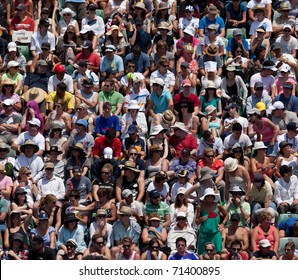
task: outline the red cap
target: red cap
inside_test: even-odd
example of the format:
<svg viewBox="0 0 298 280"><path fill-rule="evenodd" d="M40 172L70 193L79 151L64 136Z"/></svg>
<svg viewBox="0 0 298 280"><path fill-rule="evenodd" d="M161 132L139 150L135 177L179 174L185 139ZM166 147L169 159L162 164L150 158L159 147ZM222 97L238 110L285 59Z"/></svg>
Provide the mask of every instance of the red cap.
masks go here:
<svg viewBox="0 0 298 280"><path fill-rule="evenodd" d="M186 80L183 80L182 84L183 88L185 86L191 86L191 81L189 79L184 79Z"/></svg>
<svg viewBox="0 0 298 280"><path fill-rule="evenodd" d="M63 65L59 64L58 64L54 67L54 71L58 73L66 72L65 71L65 67Z"/></svg>

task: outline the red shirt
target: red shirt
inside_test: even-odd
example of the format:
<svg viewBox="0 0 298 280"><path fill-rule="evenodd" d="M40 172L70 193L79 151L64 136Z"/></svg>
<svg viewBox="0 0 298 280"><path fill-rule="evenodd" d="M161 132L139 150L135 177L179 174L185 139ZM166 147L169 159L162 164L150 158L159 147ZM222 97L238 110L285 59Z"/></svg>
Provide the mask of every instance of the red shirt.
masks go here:
<svg viewBox="0 0 298 280"><path fill-rule="evenodd" d="M224 165L223 161L217 158L214 158L214 160L211 166L209 166L211 167L207 166L211 169L215 171L218 171L218 169L222 168ZM205 167L205 163L203 159L202 159L200 160L199 160L198 164L201 168Z"/></svg>
<svg viewBox="0 0 298 280"><path fill-rule="evenodd" d="M185 148L190 150L191 152L193 149L197 149L198 145L196 138L190 133L188 133L182 140L174 134L170 137L169 142L169 144L173 146L174 147L176 151L175 156L177 158L179 158L183 149Z"/></svg>
<svg viewBox="0 0 298 280"><path fill-rule="evenodd" d="M248 259L247 255L242 252L238 253L240 254L242 260L248 260ZM225 260L231 260L233 255L234 254L230 253L225 257Z"/></svg>
<svg viewBox="0 0 298 280"><path fill-rule="evenodd" d="M84 60L88 61L91 66L98 67L100 66L100 58L98 54L97 56L97 54L93 52L88 56L84 55L81 51L81 53L77 54L74 62L75 63L79 60Z"/></svg>
<svg viewBox="0 0 298 280"><path fill-rule="evenodd" d="M113 151L113 157L120 157L122 148L121 140L118 138L116 138L112 141L113 142L108 144L106 141L106 137L104 136L103 136L96 139L94 145L92 152L93 152L93 155L98 155L99 157L103 156L103 152L106 147L111 147Z"/></svg>
<svg viewBox="0 0 298 280"><path fill-rule="evenodd" d="M180 103L182 99L183 100L194 104L194 107L198 107L199 105L199 100L198 96L193 93L190 94L189 97L185 97L182 92L179 93L174 96L174 104Z"/></svg>
<svg viewBox="0 0 298 280"><path fill-rule="evenodd" d="M14 30L16 31L21 30L32 31L33 33L34 29L34 22L32 18L26 16L24 20L21 20L18 16L14 16L16 17L13 17L12 22L11 20L10 30Z"/></svg>

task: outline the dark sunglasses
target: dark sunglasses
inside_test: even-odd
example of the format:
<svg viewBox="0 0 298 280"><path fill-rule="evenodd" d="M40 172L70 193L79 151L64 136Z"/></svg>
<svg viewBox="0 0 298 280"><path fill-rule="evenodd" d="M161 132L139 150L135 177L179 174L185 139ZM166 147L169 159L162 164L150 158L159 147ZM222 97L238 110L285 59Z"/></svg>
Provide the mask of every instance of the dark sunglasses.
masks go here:
<svg viewBox="0 0 298 280"><path fill-rule="evenodd" d="M62 15L64 16L71 16L71 14L69 13L65 14Z"/></svg>
<svg viewBox="0 0 298 280"><path fill-rule="evenodd" d="M97 218L101 219L106 218L106 215L98 215Z"/></svg>
<svg viewBox="0 0 298 280"><path fill-rule="evenodd" d="M153 86L159 86L159 84L155 83L153 83Z"/></svg>
<svg viewBox="0 0 298 280"><path fill-rule="evenodd" d="M156 250L160 248L159 246L152 246L151 248Z"/></svg>
<svg viewBox="0 0 298 280"><path fill-rule="evenodd" d="M109 175L109 172L101 172L102 175Z"/></svg>
<svg viewBox="0 0 298 280"><path fill-rule="evenodd" d="M29 124L29 127L39 127L37 125Z"/></svg>
<svg viewBox="0 0 298 280"><path fill-rule="evenodd" d="M128 65L127 68L134 68L136 66L134 65Z"/></svg>
<svg viewBox="0 0 298 280"><path fill-rule="evenodd" d="M206 252L214 252L214 249L205 249Z"/></svg>
<svg viewBox="0 0 298 280"><path fill-rule="evenodd" d="M163 67L169 67L169 65L167 64L162 64Z"/></svg>
<svg viewBox="0 0 298 280"><path fill-rule="evenodd" d="M209 158L213 158L215 156L213 155L205 155L205 157Z"/></svg>
<svg viewBox="0 0 298 280"><path fill-rule="evenodd" d="M3 104L3 107L7 108L13 105L9 105Z"/></svg>
<svg viewBox="0 0 298 280"><path fill-rule="evenodd" d="M51 130L54 132L58 132L62 130L58 128Z"/></svg>
<svg viewBox="0 0 298 280"><path fill-rule="evenodd" d="M234 150L233 153L242 153L242 150Z"/></svg>
<svg viewBox="0 0 298 280"><path fill-rule="evenodd" d="M137 156L139 154L137 153L130 153L130 155L134 155Z"/></svg>
<svg viewBox="0 0 298 280"><path fill-rule="evenodd" d="M7 152L7 150L5 149L0 149L0 152Z"/></svg>
<svg viewBox="0 0 298 280"><path fill-rule="evenodd" d="M125 248L130 248L131 247L130 243L129 245L122 245L124 249Z"/></svg>
<svg viewBox="0 0 298 280"><path fill-rule="evenodd" d="M103 245L105 243L103 242L93 242L98 245Z"/></svg>
<svg viewBox="0 0 298 280"><path fill-rule="evenodd" d="M181 105L180 108L188 108L188 106L186 105Z"/></svg>
<svg viewBox="0 0 298 280"><path fill-rule="evenodd" d="M175 219L178 221L183 220L187 219L183 217L179 217Z"/></svg>
<svg viewBox="0 0 298 280"><path fill-rule="evenodd" d="M71 244L67 244L66 247L69 248L74 248L75 246Z"/></svg>

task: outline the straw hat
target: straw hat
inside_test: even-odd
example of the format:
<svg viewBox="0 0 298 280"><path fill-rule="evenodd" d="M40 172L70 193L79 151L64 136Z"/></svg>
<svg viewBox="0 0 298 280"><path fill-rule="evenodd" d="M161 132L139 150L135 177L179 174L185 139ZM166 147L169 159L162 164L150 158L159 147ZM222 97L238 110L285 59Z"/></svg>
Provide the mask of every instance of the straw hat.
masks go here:
<svg viewBox="0 0 298 280"><path fill-rule="evenodd" d="M261 10L266 14L267 13L267 9L260 4L257 4L253 9L254 13L256 10Z"/></svg>
<svg viewBox="0 0 298 280"><path fill-rule="evenodd" d="M39 104L42 102L43 102L47 95L47 93L43 90L41 88L33 87L27 91L22 95L22 99L26 101L27 102L31 100L37 101L35 102Z"/></svg>
<svg viewBox="0 0 298 280"><path fill-rule="evenodd" d="M158 29L163 29L170 30L170 26L169 23L165 22L161 22L158 26Z"/></svg>
<svg viewBox="0 0 298 280"><path fill-rule="evenodd" d="M3 150L5 149L7 152L7 154L10 150L9 146L5 143L4 142L0 142L0 149Z"/></svg>
<svg viewBox="0 0 298 280"><path fill-rule="evenodd" d="M125 215L126 214L131 215L132 213L131 208L127 206L122 206L118 212L119 215Z"/></svg>
<svg viewBox="0 0 298 280"><path fill-rule="evenodd" d="M228 172L232 172L236 170L238 166L238 160L230 157L228 158L224 161L224 170Z"/></svg>
<svg viewBox="0 0 298 280"><path fill-rule="evenodd" d="M208 81L207 84L206 89L213 88L211 89L216 89L216 84L212 81Z"/></svg>
<svg viewBox="0 0 298 280"><path fill-rule="evenodd" d="M169 124L171 124L174 119L174 113L170 110L166 110L162 115L164 122L165 122Z"/></svg>
<svg viewBox="0 0 298 280"><path fill-rule="evenodd" d="M158 11L161 10L168 10L169 8L166 2L162 2L159 4Z"/></svg>
<svg viewBox="0 0 298 280"><path fill-rule="evenodd" d="M149 149L149 153L151 153L155 151L162 151L163 150L161 146L157 144L154 144L150 146Z"/></svg>
<svg viewBox="0 0 298 280"><path fill-rule="evenodd" d="M165 133L167 131L163 126L159 124L160 125L155 125L153 128L151 133L150 136L155 136L160 133L162 132Z"/></svg>
<svg viewBox="0 0 298 280"><path fill-rule="evenodd" d="M136 172L140 172L140 171L137 167L136 163L132 161L128 160L127 160L124 165L121 165L120 168L124 169L128 169L133 171Z"/></svg>
<svg viewBox="0 0 298 280"><path fill-rule="evenodd" d="M245 195L245 192L241 187L237 186L233 186L229 191L229 193L233 194L234 193L242 193L240 194Z"/></svg>
<svg viewBox="0 0 298 280"><path fill-rule="evenodd" d="M181 122L177 122L172 126L170 127L174 129L179 129L184 131L185 132L189 133L189 131L185 125L185 124Z"/></svg>
<svg viewBox="0 0 298 280"><path fill-rule="evenodd" d="M209 115L216 110L218 109L212 105L208 105L205 109L207 115Z"/></svg>
<svg viewBox="0 0 298 280"><path fill-rule="evenodd" d="M146 13L147 11L147 10L144 3L142 2L137 2L139 3L135 3L137 4L133 6L134 9L137 8L143 9Z"/></svg>
<svg viewBox="0 0 298 280"><path fill-rule="evenodd" d="M84 145L81 143L79 142L69 148L72 150L79 150L80 152L81 153L85 155L86 155L86 153L84 149Z"/></svg>
<svg viewBox="0 0 298 280"><path fill-rule="evenodd" d="M115 30L119 31L118 32L118 37L123 37L123 35L120 29L117 25L112 25L110 29L106 34L108 36L112 35L112 32Z"/></svg>
<svg viewBox="0 0 298 280"><path fill-rule="evenodd" d="M10 79L4 79L1 83L1 87L6 86L4 85L8 85L11 86L9 85L13 86L14 90L16 86L16 83Z"/></svg>
<svg viewBox="0 0 298 280"><path fill-rule="evenodd" d="M31 140L27 140L22 146L21 144L20 151L24 153L26 147L30 147L29 146L34 148L34 152L35 154L38 150L39 152L39 148L38 145L34 144L36 143Z"/></svg>
<svg viewBox="0 0 298 280"><path fill-rule="evenodd" d="M212 4L210 4L207 9L208 11L208 13L213 14L219 14L220 12L217 8L217 7Z"/></svg>
<svg viewBox="0 0 298 280"><path fill-rule="evenodd" d="M218 49L215 44L211 44L207 47L206 52L206 54L210 56L215 56L217 54L218 50Z"/></svg>
<svg viewBox="0 0 298 280"><path fill-rule="evenodd" d="M285 2L280 4L278 9L277 10L278 12L283 11L290 11L291 9L291 7L290 7L288 2Z"/></svg>
<svg viewBox="0 0 298 280"><path fill-rule="evenodd" d="M209 195L213 195L215 198L214 202L218 202L219 200L219 193L215 193L213 189L211 188L207 188L206 190L205 188L204 194L201 198L200 196L200 200L205 200L205 197Z"/></svg>

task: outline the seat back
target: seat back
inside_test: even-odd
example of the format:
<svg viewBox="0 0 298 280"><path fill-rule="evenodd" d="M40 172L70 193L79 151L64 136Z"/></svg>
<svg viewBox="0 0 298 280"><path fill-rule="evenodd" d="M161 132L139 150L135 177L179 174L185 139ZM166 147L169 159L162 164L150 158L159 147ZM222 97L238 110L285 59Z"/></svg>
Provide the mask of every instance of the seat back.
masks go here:
<svg viewBox="0 0 298 280"><path fill-rule="evenodd" d="M226 30L226 34L225 38L228 40L232 38L233 38L233 34L234 30L238 29L236 28L230 28ZM242 38L245 39L246 39L246 29L244 28L240 29L242 30Z"/></svg>
<svg viewBox="0 0 298 280"><path fill-rule="evenodd" d="M280 214L278 222L279 223L286 221L288 218L298 218L298 214Z"/></svg>

